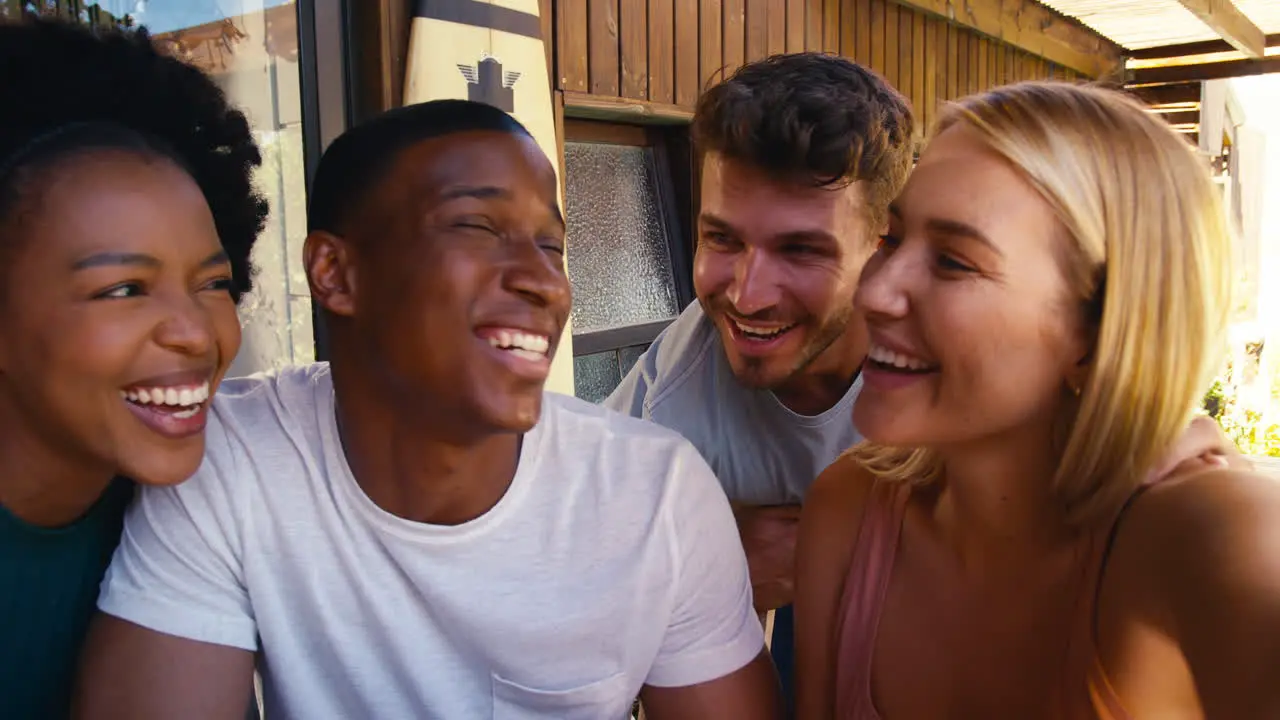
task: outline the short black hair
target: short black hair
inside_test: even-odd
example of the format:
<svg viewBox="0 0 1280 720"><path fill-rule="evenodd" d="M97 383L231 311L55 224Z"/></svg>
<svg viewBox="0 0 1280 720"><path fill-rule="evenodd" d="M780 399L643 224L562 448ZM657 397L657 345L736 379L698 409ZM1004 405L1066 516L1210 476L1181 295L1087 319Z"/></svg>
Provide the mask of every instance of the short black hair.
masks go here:
<svg viewBox="0 0 1280 720"><path fill-rule="evenodd" d="M222 90L201 70L159 52L146 28L134 30L94 27L61 20L28 16L17 21L0 23L0 216L3 221L31 188L39 171L73 154L93 149L117 149L167 158L189 173L204 194L232 269L234 297L237 301L252 288L251 248L267 221L268 203L252 186L252 173L263 161L244 114L229 105Z"/></svg>
<svg viewBox="0 0 1280 720"><path fill-rule="evenodd" d="M692 125L693 140L700 151L712 151L759 169L777 180L825 186L838 186L859 181L868 182L867 202L874 219L883 220L890 203L902 188L914 158L914 119L909 103L878 74L848 59L825 53L805 52L775 55L741 66L726 80L708 89L699 99Z"/></svg>
<svg viewBox="0 0 1280 720"><path fill-rule="evenodd" d="M349 129L332 142L321 157L312 185L308 206L308 228L310 232L321 231L341 235L350 213L364 201L390 169L398 155L410 146L431 138L466 131L491 131L531 137L529 131L518 121L503 110L484 103L455 99L442 99L400 107L383 113Z"/></svg>

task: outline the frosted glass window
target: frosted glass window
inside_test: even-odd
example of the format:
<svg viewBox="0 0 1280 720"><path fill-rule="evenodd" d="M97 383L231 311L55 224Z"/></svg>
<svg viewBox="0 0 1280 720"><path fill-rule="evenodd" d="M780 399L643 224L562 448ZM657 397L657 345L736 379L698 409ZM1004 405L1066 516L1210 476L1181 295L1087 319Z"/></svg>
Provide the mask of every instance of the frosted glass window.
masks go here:
<svg viewBox="0 0 1280 720"><path fill-rule="evenodd" d="M574 365L575 397L594 403L600 403L609 396L648 347L647 343L575 357Z"/></svg>
<svg viewBox="0 0 1280 720"><path fill-rule="evenodd" d="M574 295L572 316L574 333L584 333L676 317L678 309L666 227L660 203L652 150L646 147L566 141L565 150L568 257L568 267Z"/></svg>
<svg viewBox="0 0 1280 720"><path fill-rule="evenodd" d="M617 351L612 350L574 357L574 374L575 396L592 403L602 403L621 381L621 374L619 370Z"/></svg>

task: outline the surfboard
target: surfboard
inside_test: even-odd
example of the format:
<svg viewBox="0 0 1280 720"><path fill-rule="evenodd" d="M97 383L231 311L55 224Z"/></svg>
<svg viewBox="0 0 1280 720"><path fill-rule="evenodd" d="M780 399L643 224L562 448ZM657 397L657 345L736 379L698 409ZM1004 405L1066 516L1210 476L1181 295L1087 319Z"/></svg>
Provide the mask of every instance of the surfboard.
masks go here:
<svg viewBox="0 0 1280 720"><path fill-rule="evenodd" d="M510 113L528 129L555 169L560 187L560 206L564 209L564 184L560 172L559 150L556 139L553 108L538 0L417 0L411 25L404 93L405 105L447 98L470 99L487 103ZM548 390L573 395L572 328L567 325L558 347L546 386Z"/></svg>

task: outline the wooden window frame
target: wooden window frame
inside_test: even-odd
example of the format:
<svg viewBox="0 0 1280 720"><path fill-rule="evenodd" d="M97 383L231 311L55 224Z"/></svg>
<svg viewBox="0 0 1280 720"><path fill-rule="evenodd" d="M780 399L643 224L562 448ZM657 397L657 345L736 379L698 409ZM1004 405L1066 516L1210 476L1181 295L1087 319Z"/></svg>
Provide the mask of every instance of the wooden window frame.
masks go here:
<svg viewBox="0 0 1280 720"><path fill-rule="evenodd" d="M677 316L695 298L692 280L693 254L693 157L686 125L640 125L574 118L564 118L564 141L645 147L652 151L660 217L666 228L667 245L677 303ZM675 318L574 334L572 343L574 357L619 350L628 347L651 343ZM570 239L569 253L574 252Z"/></svg>

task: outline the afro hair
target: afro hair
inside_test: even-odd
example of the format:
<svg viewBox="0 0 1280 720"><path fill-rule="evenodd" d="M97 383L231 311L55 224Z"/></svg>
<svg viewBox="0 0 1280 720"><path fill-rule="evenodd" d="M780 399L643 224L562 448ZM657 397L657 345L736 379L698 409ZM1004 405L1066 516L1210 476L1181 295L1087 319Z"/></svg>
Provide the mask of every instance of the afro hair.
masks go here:
<svg viewBox="0 0 1280 720"><path fill-rule="evenodd" d="M263 161L244 114L230 106L222 90L202 71L158 51L145 28L132 31L94 27L59 20L28 17L16 22L0 23L0 147L0 219L11 210L15 201L33 189L28 185L37 170L79 150L110 147L169 157L192 176L208 202L223 247L230 259L236 301L252 288L251 248L267 221L268 203L253 187L252 173Z"/></svg>

